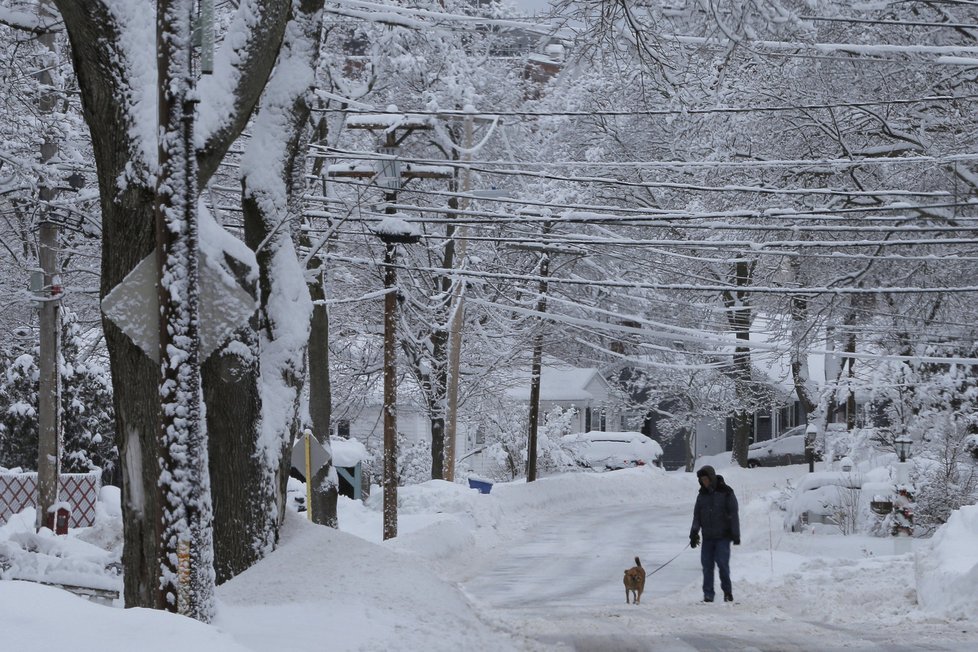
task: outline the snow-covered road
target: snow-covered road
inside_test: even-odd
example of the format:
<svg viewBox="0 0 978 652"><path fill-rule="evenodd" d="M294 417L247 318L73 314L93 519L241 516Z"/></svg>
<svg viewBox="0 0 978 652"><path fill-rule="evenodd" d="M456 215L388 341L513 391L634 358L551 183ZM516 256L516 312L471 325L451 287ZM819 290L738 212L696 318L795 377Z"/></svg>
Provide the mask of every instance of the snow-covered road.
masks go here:
<svg viewBox="0 0 978 652"><path fill-rule="evenodd" d="M736 603L701 603L699 553L686 548L691 506L627 505L549 516L534 523L519 537L501 544L474 564L472 576L462 582L462 588L488 621L542 642L561 644L573 650L626 652L632 650L695 651L718 650L820 650L839 649L887 651L978 649L978 635L966 632L948 632L946 624L914 623L901 632L855 619L851 626L826 623L799 603L787 604L774 588L738 581L738 555L749 554L735 547L732 563ZM641 606L625 605L622 572L638 554L649 572L679 553L677 558L648 579Z"/></svg>
<svg viewBox="0 0 978 652"><path fill-rule="evenodd" d="M520 540L500 554L475 577L464 585L465 590L476 602L491 608L515 609L527 607L605 607L619 602L625 604L622 575L625 568L632 566L634 557L639 556L648 573L678 554L674 561L649 577L643 597L648 600L658 596L673 596L700 577L698 554L685 549L690 518L685 509L627 505L604 509L587 514L575 513L546 520L533 525Z"/></svg>

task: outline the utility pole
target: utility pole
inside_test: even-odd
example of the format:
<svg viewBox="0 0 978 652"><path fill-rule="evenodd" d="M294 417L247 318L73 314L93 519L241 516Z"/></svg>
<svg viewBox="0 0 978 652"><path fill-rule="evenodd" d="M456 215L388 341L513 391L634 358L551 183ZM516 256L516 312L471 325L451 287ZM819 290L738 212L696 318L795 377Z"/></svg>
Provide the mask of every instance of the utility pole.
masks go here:
<svg viewBox="0 0 978 652"><path fill-rule="evenodd" d="M59 484L61 464L61 443L60 375L58 365L60 349L60 304L63 293L58 268L59 242L59 230L56 224L47 219L58 190L42 179L39 196L44 216L39 226L38 245L38 256L43 278L40 296L39 315L40 339L39 343L38 444L38 493L36 529L46 526L54 529L52 508L59 502ZM54 79L50 72L53 66L47 64L37 76L41 87L39 109L41 115L51 117L55 110L56 96L53 89ZM47 129L40 150L40 163L44 165L54 159L58 151L58 145L53 130ZM57 58L54 33L46 32L38 37L52 59ZM46 23L56 15L48 2L42 2L39 9L40 16Z"/></svg>
<svg viewBox="0 0 978 652"><path fill-rule="evenodd" d="M397 373L396 369L397 353L397 317L398 291L396 277L396 264L397 243L409 244L418 242L421 237L409 229L401 229L393 224L383 224L376 232L385 245L384 268L384 373L383 438L384 442L383 467L383 539L387 540L397 536L397 494L398 486L397 463ZM399 170L395 165L392 171L380 181L386 186L385 199L385 214L392 217L396 215L397 192L401 184ZM385 144L385 153L391 154L396 148L394 132L389 132ZM390 171L389 161L385 161L385 171Z"/></svg>
<svg viewBox="0 0 978 652"><path fill-rule="evenodd" d="M384 368L383 439L384 444L383 459L383 539L387 540L397 536L397 433L396 420L397 414L396 353L396 321L397 305L396 270L394 266L396 257L396 244L385 239L384 276L385 297L384 302Z"/></svg>
<svg viewBox="0 0 978 652"><path fill-rule="evenodd" d="M384 326L383 389L384 393L383 414L383 541L397 536L397 430L396 335L397 313L396 254L396 239L391 235L385 233L380 235L385 247L383 282L385 291L384 300ZM387 188L384 195L386 215L394 215L396 211L397 192L400 187L400 171L394 159L384 161L384 169L387 174L380 181ZM395 132L388 132L385 142L384 154L396 155L397 144Z"/></svg>
<svg viewBox="0 0 978 652"><path fill-rule="evenodd" d="M542 315L546 312L547 304L548 279L550 268L550 259L549 254L545 249L541 254L539 266L540 271L539 294L536 310L540 316L533 342L530 395L527 474L527 482L534 482L537 477L537 449L541 377L542 369L542 353L544 342L544 328L545 322Z"/></svg>
<svg viewBox="0 0 978 652"><path fill-rule="evenodd" d="M44 280L39 309L40 340L39 363L39 386L38 401L39 405L38 492L37 528L46 527L54 529L52 508L59 502L59 483L61 464L61 438L60 377L58 366L60 346L60 305L62 293L57 269L58 253L58 229L56 225L46 222L40 224L39 241L39 257Z"/></svg>
<svg viewBox="0 0 978 652"><path fill-rule="evenodd" d="M385 290L384 303L384 371L383 438L384 442L383 465L383 540L397 536L397 491L398 487L397 464L397 337L396 333L398 297L396 277L396 262L397 244L409 244L419 242L420 236L406 224L396 219L397 195L405 180L416 178L446 178L444 171L424 166L416 166L402 171L397 155L400 144L416 129L431 129L430 119L396 113L396 107L392 107L389 113L352 116L347 119L347 128L384 132L385 138L379 152L382 156L375 167L339 165L330 166L327 171L328 176L373 179L384 189L385 213L388 218L373 230L385 245L383 282ZM398 129L404 129L404 134L398 137Z"/></svg>
<svg viewBox="0 0 978 652"><path fill-rule="evenodd" d="M445 423L444 479L452 483L455 476L459 377L462 330L464 322L464 284L461 278L456 278L453 289L452 318L450 327L448 383L446 394L447 405ZM464 165L461 209L466 210L469 205L468 195L471 184L471 172L468 164L471 160L474 107L468 105L465 110L470 114L465 117L465 150L462 157ZM460 265L464 264L467 243L466 234L467 228L463 223L457 231L458 241L456 253Z"/></svg>
<svg viewBox="0 0 978 652"><path fill-rule="evenodd" d="M547 297L551 272L551 256L560 253L579 253L566 247L559 248L545 244L512 245L513 248L540 252L538 300L536 307L539 322L533 338L533 347L531 365L531 377L529 407L527 482L534 482L537 478L537 454L538 426L540 418L540 398L542 367L542 356L545 339L545 321L544 316L547 310ZM543 241L551 232L552 224L549 220L543 223L541 234ZM540 215L535 213L523 212L528 215Z"/></svg>

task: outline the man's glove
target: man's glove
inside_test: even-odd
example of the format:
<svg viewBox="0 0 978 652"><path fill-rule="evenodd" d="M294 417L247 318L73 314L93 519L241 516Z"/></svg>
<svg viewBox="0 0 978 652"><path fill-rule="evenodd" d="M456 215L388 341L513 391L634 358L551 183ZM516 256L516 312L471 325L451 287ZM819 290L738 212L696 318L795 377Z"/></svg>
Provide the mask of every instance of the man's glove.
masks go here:
<svg viewBox="0 0 978 652"><path fill-rule="evenodd" d="M699 545L700 541L700 537L698 533L695 533L690 536L690 547L695 549Z"/></svg>
<svg viewBox="0 0 978 652"><path fill-rule="evenodd" d="M741 538L735 538L732 540L733 544L734 545L735 545L739 546L741 542L740 539Z"/></svg>

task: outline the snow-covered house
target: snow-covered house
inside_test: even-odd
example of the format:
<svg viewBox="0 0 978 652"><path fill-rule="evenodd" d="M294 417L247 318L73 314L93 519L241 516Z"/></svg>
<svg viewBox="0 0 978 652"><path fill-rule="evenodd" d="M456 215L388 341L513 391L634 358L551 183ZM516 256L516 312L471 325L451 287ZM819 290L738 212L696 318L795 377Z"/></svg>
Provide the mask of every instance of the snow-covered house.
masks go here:
<svg viewBox="0 0 978 652"><path fill-rule="evenodd" d="M846 423L850 416L860 426L871 416L866 412L872 398L868 388L876 366L861 359L853 366L853 373L851 377L843 371L844 352L836 350L830 337L819 341L806 355L807 373L811 385L821 392L836 392L831 403L833 408L828 417L828 423ZM755 369L761 372L768 381L770 401L769 405L756 410L753 416L754 441L763 441L776 436L793 427L807 423L807 417L798 399L791 370L790 355L785 351L767 351L759 350L753 354L752 359ZM763 334L751 333L751 339L761 342L765 341Z"/></svg>
<svg viewBox="0 0 978 652"><path fill-rule="evenodd" d="M541 369L540 392L540 413L545 414L557 407L578 412L575 418L571 420L570 428L572 433L596 430L624 430L624 414L621 407L622 402L620 394L605 378L597 368L572 366L550 358ZM530 378L528 374L508 388L505 393L510 402L529 402L530 388Z"/></svg>
<svg viewBox="0 0 978 652"><path fill-rule="evenodd" d="M751 441L767 441L793 427L807 423L807 416L798 399L792 375L790 353L781 345L775 345L766 329L771 328L769 320L758 318L750 335L753 348L751 358L755 380L761 381L755 390L764 397L752 416ZM872 363L861 359L853 366L854 376L843 371L845 353L835 348L836 343L823 335L823 339L817 340L806 357L808 379L819 392L835 391L833 409L828 418L828 423L846 423L851 413L858 425L865 425L874 416L870 413L871 393L867 388L876 369ZM709 416L699 419L692 435L692 445L696 457L710 456L732 449L734 425L732 412L724 421ZM656 426L658 415L649 415L642 431L661 443L664 449L663 465L670 469L679 468L685 464L686 453L685 442L680 440L664 441ZM662 405L663 412L671 412L670 405Z"/></svg>
<svg viewBox="0 0 978 652"><path fill-rule="evenodd" d="M594 430L624 430L624 415L621 396L596 368L575 367L553 358L547 358L541 371L540 400L541 419L555 408L575 411L567 423L570 433ZM380 450L383 440L383 397L379 394L366 396L355 411L336 423L336 434L341 437L357 439L372 449ZM429 416L411 379L404 375L398 389L397 431L410 442L431 441L431 425ZM528 407L530 395L530 372L523 369L501 383L505 388L491 405L482 404L479 410L495 410L497 420L502 421L512 417L515 407ZM461 408L457 425L456 455L460 458L485 446L484 430L479 427L482 415L468 413L472 409ZM479 466L478 460L473 460L475 468Z"/></svg>

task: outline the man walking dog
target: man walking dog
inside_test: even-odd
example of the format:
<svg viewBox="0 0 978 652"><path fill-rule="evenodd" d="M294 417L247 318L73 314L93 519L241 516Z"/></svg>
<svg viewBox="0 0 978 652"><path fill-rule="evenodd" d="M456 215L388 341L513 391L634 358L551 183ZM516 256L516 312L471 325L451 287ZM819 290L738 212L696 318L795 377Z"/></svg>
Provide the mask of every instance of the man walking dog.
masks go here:
<svg viewBox="0 0 978 652"><path fill-rule="evenodd" d="M690 546L695 549L700 543L700 530L702 530L701 562L703 571L703 602L713 602L715 594L714 587L714 566L719 570L721 588L725 602L733 602L732 587L729 570L730 544L740 545L740 531L737 499L733 491L724 481L722 476L716 475L714 468L707 465L697 470L697 476L700 486L693 512L693 519L690 534Z"/></svg>

